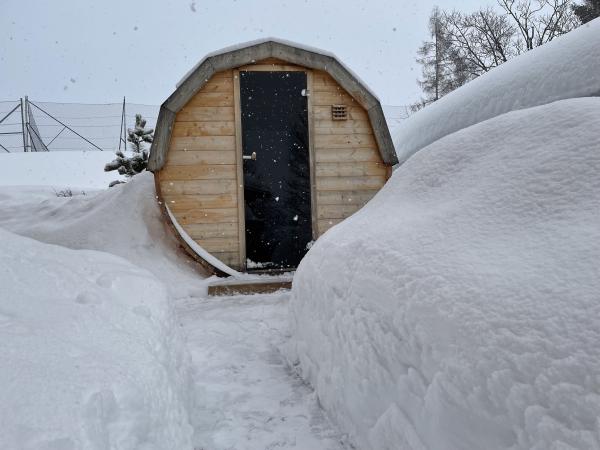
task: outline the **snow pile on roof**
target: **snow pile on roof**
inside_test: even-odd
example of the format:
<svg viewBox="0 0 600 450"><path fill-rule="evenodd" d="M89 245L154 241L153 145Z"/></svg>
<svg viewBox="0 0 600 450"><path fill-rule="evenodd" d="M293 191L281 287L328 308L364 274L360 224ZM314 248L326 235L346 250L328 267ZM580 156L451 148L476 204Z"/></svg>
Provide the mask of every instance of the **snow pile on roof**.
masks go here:
<svg viewBox="0 0 600 450"><path fill-rule="evenodd" d="M111 152L91 151L87 152L71 151L52 151L50 152L30 152L26 153L20 152L0 155L0 185L4 186L27 185L34 185L53 186L59 190L70 186L73 190L90 189L105 189L111 181L124 178L115 171L111 172L103 172L104 165L115 158L115 154Z"/></svg>
<svg viewBox="0 0 600 450"><path fill-rule="evenodd" d="M596 19L565 35L509 61L442 98L406 120L394 133L393 138L398 158L401 163L417 151L446 135L480 122L510 111L532 107L563 99L590 96L600 96L600 19Z"/></svg>
<svg viewBox="0 0 600 450"><path fill-rule="evenodd" d="M0 358L0 449L58 449L62 450L123 449L184 449L192 446L187 404L191 382L187 368L189 364L176 321L168 304L166 289L148 273L117 257L100 252L71 250L38 242L0 229Z"/></svg>
<svg viewBox="0 0 600 450"><path fill-rule="evenodd" d="M600 226L600 97L564 100L535 108L512 112L452 134L417 153L396 171L384 189L358 213L335 227L318 240L301 263L294 280L291 317L294 338L290 356L317 391L321 404L361 449L499 449L600 448Z"/></svg>
<svg viewBox="0 0 600 450"><path fill-rule="evenodd" d="M185 297L198 293L204 293L206 288L195 264L178 248L179 244L163 218L156 197L153 176L149 171L136 176L129 182L98 193L83 195L75 191L73 197L57 198L52 188L6 187L0 190L0 226L15 233L73 249L87 249L105 251L122 257L139 266L148 270L167 285L172 297Z"/></svg>

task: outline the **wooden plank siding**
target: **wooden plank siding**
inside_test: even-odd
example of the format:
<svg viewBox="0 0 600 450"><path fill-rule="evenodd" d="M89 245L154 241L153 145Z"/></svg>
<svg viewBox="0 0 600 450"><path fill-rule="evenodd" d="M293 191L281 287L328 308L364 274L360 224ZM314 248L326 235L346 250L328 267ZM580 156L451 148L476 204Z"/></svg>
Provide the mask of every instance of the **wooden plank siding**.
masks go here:
<svg viewBox="0 0 600 450"><path fill-rule="evenodd" d="M388 170L382 160L367 113L329 74L319 71L313 71L313 89L311 93L313 105L315 169L316 175L317 228L319 236L335 225L356 212L374 196L387 180ZM331 104L342 104L348 107L348 120L332 120Z"/></svg>
<svg viewBox="0 0 600 450"><path fill-rule="evenodd" d="M233 70L216 73L182 109L176 116L165 167L158 174L164 201L187 234L206 250L230 266L238 268L239 264L238 245L239 231L235 129L234 114L234 89Z"/></svg>
<svg viewBox="0 0 600 450"><path fill-rule="evenodd" d="M179 122L175 122L172 134L172 137L182 137L205 136L235 136L234 121L212 122Z"/></svg>
<svg viewBox="0 0 600 450"><path fill-rule="evenodd" d="M216 73L182 109L176 116L165 166L156 174L160 184L163 200L185 231L201 246L226 264L236 269L243 269L245 250L243 230L243 174L241 170L241 125L239 117L239 93L234 92L239 83L236 78L237 68ZM390 169L382 161L367 112L329 75L323 71L305 69L311 73L309 91L309 115L310 127L313 233L317 237L364 206L386 182ZM272 58L242 68L242 70L303 70L303 68ZM331 110L331 104L345 104L348 108L348 120L333 121Z"/></svg>

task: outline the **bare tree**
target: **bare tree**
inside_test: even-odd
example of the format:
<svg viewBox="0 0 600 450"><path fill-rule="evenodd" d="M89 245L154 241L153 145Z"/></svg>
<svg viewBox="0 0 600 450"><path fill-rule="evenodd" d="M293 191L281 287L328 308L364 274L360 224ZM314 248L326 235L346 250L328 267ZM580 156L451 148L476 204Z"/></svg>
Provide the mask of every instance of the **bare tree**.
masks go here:
<svg viewBox="0 0 600 450"><path fill-rule="evenodd" d="M504 63L513 57L528 51L572 30L580 23L575 13L572 0L497 0L499 9L486 8L469 14L457 11L448 12L434 9L430 21L430 35L432 39L423 43L419 49L417 61L422 65L423 78L419 83L427 97L411 107L415 110L437 99L463 84ZM600 0L587 0L594 3Z"/></svg>
<svg viewBox="0 0 600 450"><path fill-rule="evenodd" d="M514 47L515 28L505 15L501 15L489 7L470 14L466 14L454 11L450 13L444 13L444 19L447 29L447 37L451 45L467 72L465 82L478 76L501 64L517 54Z"/></svg>
<svg viewBox="0 0 600 450"><path fill-rule="evenodd" d="M438 7L434 7L430 16L429 25L430 40L424 42L418 51L417 62L422 66L422 77L418 82L425 94L424 98L411 106L411 110L415 111L438 99L461 85L465 81L457 81L461 78L460 69L460 62L447 36L446 24L442 19L442 14Z"/></svg>
<svg viewBox="0 0 600 450"><path fill-rule="evenodd" d="M574 29L580 23L573 13L571 0L497 0L505 14L509 16L518 29L520 38L515 39L515 45L522 51L530 50Z"/></svg>

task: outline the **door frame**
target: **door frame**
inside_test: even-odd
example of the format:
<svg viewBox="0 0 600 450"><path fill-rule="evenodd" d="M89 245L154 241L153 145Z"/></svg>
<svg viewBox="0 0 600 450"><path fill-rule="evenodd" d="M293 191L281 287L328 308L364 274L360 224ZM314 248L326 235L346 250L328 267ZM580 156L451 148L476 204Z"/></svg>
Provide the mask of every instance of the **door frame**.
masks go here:
<svg viewBox="0 0 600 450"><path fill-rule="evenodd" d="M314 155L314 118L312 101L313 83L313 71L309 68L281 63L258 64L243 66L233 69L234 109L236 156L238 218L238 235L240 262L239 262L241 270L246 271L246 246L245 223L245 211L243 159L242 127L240 93L240 79L239 72L244 71L271 71L275 72L302 71L306 73L308 94L307 101L308 131L309 137L308 142L311 202L311 219L312 239L315 240L317 236L317 208L316 173L315 169L316 161Z"/></svg>

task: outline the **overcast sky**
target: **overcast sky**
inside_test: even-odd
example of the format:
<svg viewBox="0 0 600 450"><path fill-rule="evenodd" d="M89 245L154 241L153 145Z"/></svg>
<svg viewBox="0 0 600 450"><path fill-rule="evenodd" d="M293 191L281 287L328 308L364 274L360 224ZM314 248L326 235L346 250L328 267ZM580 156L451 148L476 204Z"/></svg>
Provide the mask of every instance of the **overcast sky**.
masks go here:
<svg viewBox="0 0 600 450"><path fill-rule="evenodd" d="M0 0L0 100L12 100L27 95L39 101L111 103L120 101L125 94L129 103L159 104L171 93L177 81L206 53L225 46L269 36L274 36L314 46L333 52L362 78L379 96L384 105L404 105L415 101L420 95L416 80L420 73L415 61L416 49L427 36L427 18L434 4L446 9L470 10L492 4L494 0L331 0L327 1L305 0L137 0L62 0L44 1L22 0Z"/></svg>

